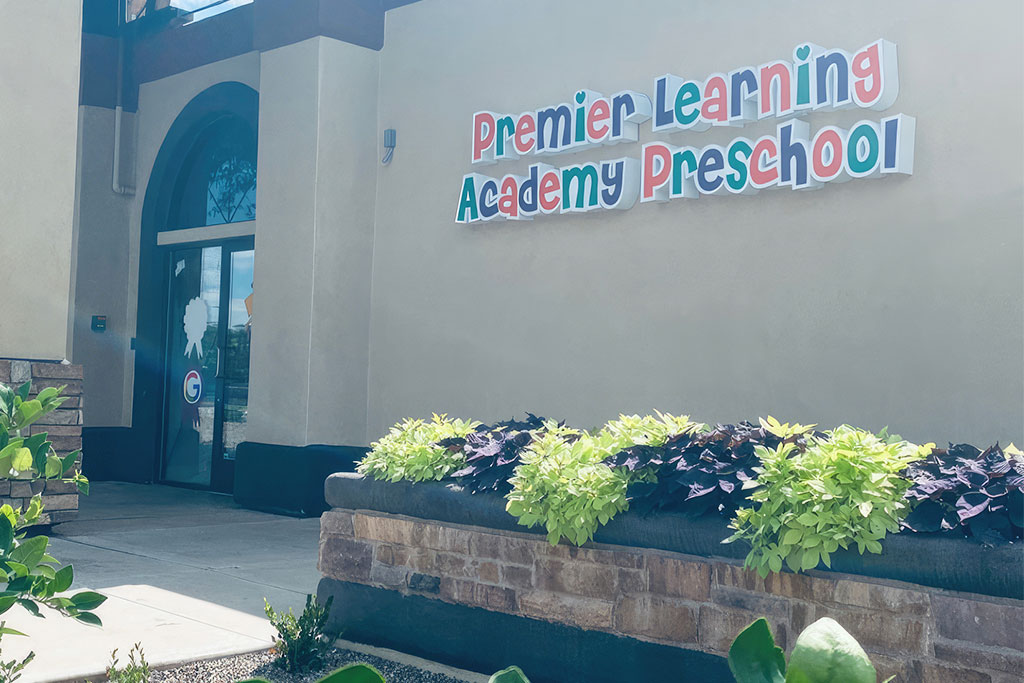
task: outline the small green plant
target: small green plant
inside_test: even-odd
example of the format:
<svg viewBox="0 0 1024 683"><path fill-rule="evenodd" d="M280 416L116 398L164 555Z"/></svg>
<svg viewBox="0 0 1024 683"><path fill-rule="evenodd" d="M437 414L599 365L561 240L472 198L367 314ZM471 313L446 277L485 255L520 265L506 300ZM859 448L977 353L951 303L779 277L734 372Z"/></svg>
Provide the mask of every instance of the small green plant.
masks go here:
<svg viewBox="0 0 1024 683"><path fill-rule="evenodd" d="M728 656L728 665L737 683L875 683L877 674L867 655L856 640L836 622L829 618L822 618L807 627L798 637L787 665L783 650L776 645L767 620L761 618L752 623L739 634L731 645ZM885 683L895 679L891 676Z"/></svg>
<svg viewBox="0 0 1024 683"><path fill-rule="evenodd" d="M524 673L518 666L511 666L492 675L489 679L488 683L531 683Z"/></svg>
<svg viewBox="0 0 1024 683"><path fill-rule="evenodd" d="M151 674L150 667L145 657L141 643L135 643L128 655L128 661L123 668L119 668L119 661L116 648L111 654L111 661L106 670L107 679L115 683L149 683Z"/></svg>
<svg viewBox="0 0 1024 683"><path fill-rule="evenodd" d="M276 663L289 672L298 673L307 671L321 663L323 653L330 648L332 640L325 630L334 596L329 597L324 605L319 605L314 595L307 595L305 608L297 618L290 607L287 613L275 611L265 599L265 613L279 636L275 646L278 656Z"/></svg>
<svg viewBox="0 0 1024 683"><path fill-rule="evenodd" d="M0 683L12 683L21 677L21 673L35 657L35 652L30 652L27 656L20 660L0 661ZM4 635L17 635L22 636L26 634L6 627L6 622L0 622L0 639Z"/></svg>
<svg viewBox="0 0 1024 683"><path fill-rule="evenodd" d="M430 421L419 419L407 419L393 426L387 435L371 445L371 450L358 465L357 471L362 474L389 481L429 481L441 479L465 466L465 458L461 450L439 445L442 440L465 436L479 426L479 422L448 419L446 415L434 415Z"/></svg>
<svg viewBox="0 0 1024 683"><path fill-rule="evenodd" d="M781 571L783 563L795 572L812 569L822 562L829 567L831 554L841 547L845 549L855 545L860 553L881 553L884 535L898 532L900 520L908 513L904 495L911 483L899 474L909 463L928 454L932 444L922 447L892 438L884 438L844 425L820 437L808 436L806 450L798 453L792 443L784 443L772 449L757 447L761 465L752 469L758 477L743 484L745 489L752 488L751 500L756 506L739 509L731 525L735 532L725 543L743 539L752 545L744 566L756 568L761 576Z"/></svg>

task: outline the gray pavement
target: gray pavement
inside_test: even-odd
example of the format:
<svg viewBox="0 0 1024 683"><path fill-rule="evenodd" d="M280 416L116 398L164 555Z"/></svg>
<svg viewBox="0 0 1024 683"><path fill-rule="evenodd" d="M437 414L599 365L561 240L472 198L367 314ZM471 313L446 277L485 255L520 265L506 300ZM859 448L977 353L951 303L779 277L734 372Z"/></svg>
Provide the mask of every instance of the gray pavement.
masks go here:
<svg viewBox="0 0 1024 683"><path fill-rule="evenodd" d="M114 648L125 654L135 642L141 642L150 663L157 666L267 648L274 634L263 614L264 596L276 608L301 610L307 593L316 592L319 519L297 519L241 509L227 496L170 487L96 482L90 496L81 498L79 519L53 528L50 553L63 563L73 563L75 571L74 591L88 587L110 598L97 612L104 622L103 628L88 627L51 612L45 619L34 618L17 605L1 617L11 627L27 633L30 638L3 637L2 657L5 661L34 649L37 658L27 669L20 683L73 680L102 673Z"/></svg>

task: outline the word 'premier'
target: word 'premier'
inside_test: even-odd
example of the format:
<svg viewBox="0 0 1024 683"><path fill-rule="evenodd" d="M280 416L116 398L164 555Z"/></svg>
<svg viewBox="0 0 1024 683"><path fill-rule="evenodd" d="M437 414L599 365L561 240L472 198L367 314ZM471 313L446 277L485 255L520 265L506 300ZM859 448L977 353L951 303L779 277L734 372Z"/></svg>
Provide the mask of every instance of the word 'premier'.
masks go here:
<svg viewBox="0 0 1024 683"><path fill-rule="evenodd" d="M857 122L848 129L825 125L812 136L808 124L798 118L814 112L859 108L881 111L893 106L899 90L896 45L880 39L852 53L805 43L794 48L792 62L781 60L707 76L702 82L667 74L654 80L654 99L629 89L607 97L586 89L577 90L570 102L512 115L483 111L473 114L472 164L487 165L528 155L555 155L603 145L638 142L640 124L651 120L653 132L678 133L703 131L713 126L741 126L771 117L782 119L775 133L752 140L741 136L726 144L698 148L655 142L644 144L640 160L625 158L555 168L541 162L530 166L527 175L506 175L498 179L474 172L463 177L456 221L465 223L495 218L524 219L539 214L631 208L638 198L646 202L713 194L752 194L762 189L788 186L794 189L818 188L824 183L913 171L915 118L901 114Z"/></svg>

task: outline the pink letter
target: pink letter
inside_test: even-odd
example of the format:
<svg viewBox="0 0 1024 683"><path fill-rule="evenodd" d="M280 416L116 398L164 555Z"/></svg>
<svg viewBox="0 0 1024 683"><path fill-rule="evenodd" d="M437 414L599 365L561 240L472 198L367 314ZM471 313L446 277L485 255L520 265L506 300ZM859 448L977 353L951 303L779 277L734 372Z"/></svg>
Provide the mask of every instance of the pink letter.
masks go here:
<svg viewBox="0 0 1024 683"><path fill-rule="evenodd" d="M486 162L493 161L494 157L493 146L495 138L495 116L490 112L476 112L473 117L474 138L473 140L472 163ZM489 150L489 154L485 155Z"/></svg>
<svg viewBox="0 0 1024 683"><path fill-rule="evenodd" d="M641 202L667 199L667 190L666 186L670 178L672 167L672 154L670 149L667 145L660 143L651 143L643 147L642 190ZM664 188L662 192L657 192L657 190Z"/></svg>

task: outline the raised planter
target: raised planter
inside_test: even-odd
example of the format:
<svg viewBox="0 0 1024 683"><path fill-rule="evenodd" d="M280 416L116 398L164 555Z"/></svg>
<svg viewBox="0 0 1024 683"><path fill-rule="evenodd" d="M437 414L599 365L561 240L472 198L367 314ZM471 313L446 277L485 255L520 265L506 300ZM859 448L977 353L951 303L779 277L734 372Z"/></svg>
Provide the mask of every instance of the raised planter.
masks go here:
<svg viewBox="0 0 1024 683"><path fill-rule="evenodd" d="M835 554L832 571L772 575L763 580L741 567L744 547L719 543L729 534L723 519L661 514L646 519L627 512L600 529L593 544L549 546L543 535L520 526L505 511L502 497L466 494L452 484L379 483L353 474L336 474L326 481L326 502L334 508L321 519L320 596L335 595L334 620L353 637L418 652L482 671L517 662L541 680L675 680L682 665L694 680L730 680L722 659L734 634L760 615L770 618L780 643L791 646L797 633L814 619L832 615L860 640L880 671L906 681L1011 681L1024 675L1020 630L1024 620L1024 548L1017 544L988 549L964 539L905 534L886 538L883 555ZM676 673L670 678L660 666L669 660Z"/></svg>
<svg viewBox="0 0 1024 683"><path fill-rule="evenodd" d="M30 434L46 432L56 454L62 458L74 451L82 449L82 413L81 408L83 377L83 366L56 362L0 359L0 382L16 387L27 381L32 381L31 397L47 387L65 387L63 395L67 397L61 406L29 427ZM0 481L0 502L23 508L27 506L33 495L40 493L44 511L37 525L52 525L77 519L79 505L78 490L75 484L53 479L33 482L10 480ZM82 459L79 455L77 467L82 468Z"/></svg>

